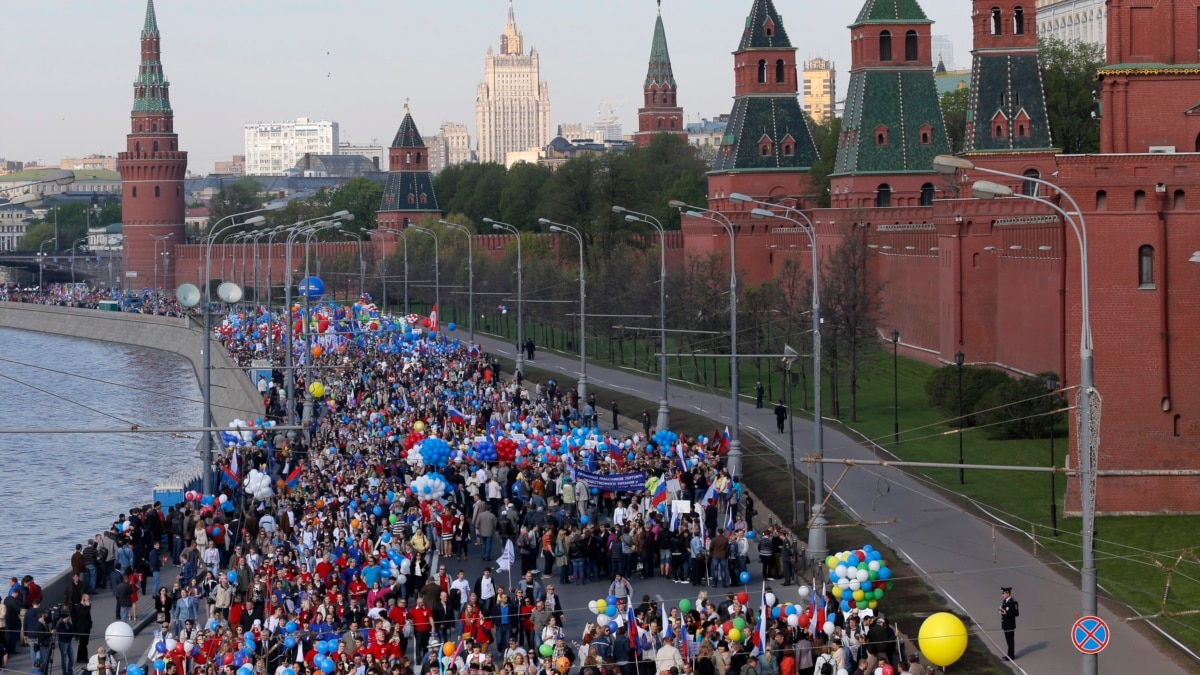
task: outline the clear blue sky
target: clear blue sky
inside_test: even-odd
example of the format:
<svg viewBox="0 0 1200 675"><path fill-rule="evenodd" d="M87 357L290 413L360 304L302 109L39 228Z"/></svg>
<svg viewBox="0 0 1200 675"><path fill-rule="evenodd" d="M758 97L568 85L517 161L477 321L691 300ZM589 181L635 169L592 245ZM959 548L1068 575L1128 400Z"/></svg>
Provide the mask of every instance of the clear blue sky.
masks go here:
<svg viewBox="0 0 1200 675"><path fill-rule="evenodd" d="M242 124L306 117L339 121L342 141L388 144L398 127L407 98L421 133L432 136L446 120L468 124L474 142L474 103L488 45L497 49L506 18L507 0L155 0L181 148L189 152L192 173L210 173L213 162L242 152ZM0 109L0 158L51 163L62 157L123 151L138 62L145 0L57 0L6 4L6 102ZM655 17L655 0L515 0L516 18L527 44L537 47L552 101L552 124L593 121L602 100L609 100L629 131L635 127ZM689 121L729 112L733 90L732 51L737 46L751 0L663 0L664 19L682 106ZM844 96L850 63L848 26L862 3L775 0L800 60L822 55L836 62L839 88ZM935 32L952 38L959 68L970 64L970 3L965 0L922 0Z"/></svg>

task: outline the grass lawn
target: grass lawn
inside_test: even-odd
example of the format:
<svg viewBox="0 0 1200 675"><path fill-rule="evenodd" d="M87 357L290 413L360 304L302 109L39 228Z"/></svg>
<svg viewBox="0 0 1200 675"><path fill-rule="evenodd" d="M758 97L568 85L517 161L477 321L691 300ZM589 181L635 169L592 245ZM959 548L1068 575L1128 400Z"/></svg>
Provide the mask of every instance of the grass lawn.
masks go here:
<svg viewBox="0 0 1200 675"><path fill-rule="evenodd" d="M1200 549L1200 516L1165 516L1101 516L1096 523L1097 570L1100 587L1110 598L1133 607L1136 615L1152 615L1164 610L1168 614L1154 620L1158 626L1191 649L1200 652L1200 616L1171 616L1200 607L1200 558L1193 548ZM923 385L935 368L909 359L898 359L897 380L900 431L898 444L893 438L893 376L891 358L884 358L878 370L866 378L858 395L857 421L849 422L849 392L841 391L841 419L834 423L862 435L905 461L958 462L960 435L945 423L943 414L927 405ZM1020 536L1035 535L1037 550L1056 562L1064 561L1077 568L1081 557L1081 520L1061 515L1067 478L1058 475L1053 498L1058 506L1058 537L1052 536L1050 511L1051 477L1044 473L965 471L965 482L960 485L958 469L929 469L920 472L944 489L981 504L1021 530ZM968 428L961 436L964 463L1047 467L1050 462L1050 440L994 440L982 430ZM672 359L668 369L673 381L716 392L729 382L728 359L700 359L696 370L689 359ZM768 401L779 400L784 377L775 360L763 360L760 372L751 358L740 363L741 394L751 398L761 371ZM624 354L606 340L589 340L589 359L634 368L634 342L626 341ZM786 464L767 449L752 447L753 439L744 437L747 476L754 461L763 469L786 469ZM575 334L527 326L526 335L533 336L540 347L563 344ZM803 413L811 397L811 366L802 384L795 372L794 408ZM650 333L638 352L637 367L656 373L657 362L651 350L656 335ZM1064 421L1056 427L1054 464L1062 468L1069 441ZM634 412L646 406L642 401L605 392L604 398L618 398L623 410ZM511 311L506 322L492 327L515 337L515 317ZM823 399L826 420L831 418L830 393L826 377ZM789 514L790 486L781 481L789 495L775 512ZM694 433L711 434L712 422L704 421ZM1078 580L1078 572L1059 566L1066 578ZM689 417L682 411L673 411L673 421ZM794 344L797 351L808 352L805 344ZM852 530L861 539L866 531ZM835 529L830 532L831 550L833 545Z"/></svg>

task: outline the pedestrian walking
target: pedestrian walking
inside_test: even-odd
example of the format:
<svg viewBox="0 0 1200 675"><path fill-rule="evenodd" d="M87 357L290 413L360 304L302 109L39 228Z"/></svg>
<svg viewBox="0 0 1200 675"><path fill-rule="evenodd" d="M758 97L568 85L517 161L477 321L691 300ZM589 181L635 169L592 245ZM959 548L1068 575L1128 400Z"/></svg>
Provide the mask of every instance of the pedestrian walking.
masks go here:
<svg viewBox="0 0 1200 675"><path fill-rule="evenodd" d="M756 409L762 409L764 406L764 387L761 381L757 381L755 390L756 392Z"/></svg>
<svg viewBox="0 0 1200 675"><path fill-rule="evenodd" d="M788 409L784 405L781 399L774 410L777 426L777 430L780 434L784 433L784 424L788 414Z"/></svg>

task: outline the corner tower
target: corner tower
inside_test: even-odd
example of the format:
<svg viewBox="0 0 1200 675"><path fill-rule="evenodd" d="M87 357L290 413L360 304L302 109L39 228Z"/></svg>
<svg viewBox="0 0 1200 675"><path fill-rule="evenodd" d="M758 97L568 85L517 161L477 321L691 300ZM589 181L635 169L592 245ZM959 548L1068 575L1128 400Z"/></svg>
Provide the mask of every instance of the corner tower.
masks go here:
<svg viewBox="0 0 1200 675"><path fill-rule="evenodd" d="M931 205L936 192L932 158L949 150L933 70L931 47L931 22L916 0L867 0L851 29L852 51L851 76L834 172L831 176L831 205L846 208Z"/></svg>
<svg viewBox="0 0 1200 675"><path fill-rule="evenodd" d="M647 74L644 84L644 105L638 111L639 129L633 138L638 146L648 146L655 135L665 133L680 135L686 140L686 135L682 109L677 102L677 84L674 77L661 13L661 0L659 0L657 16Z"/></svg>
<svg viewBox="0 0 1200 675"><path fill-rule="evenodd" d="M970 156L987 155L989 166L1018 174L1045 175L1054 171L1052 156L1058 152L1053 146L1041 78L1036 30L1036 4L1025 0L972 0L972 15L974 39L973 59L964 153Z"/></svg>
<svg viewBox="0 0 1200 675"><path fill-rule="evenodd" d="M135 94L126 151L118 154L118 168L122 181L123 260L128 289L151 286L157 268L163 270L158 277L160 287L170 290L175 288L175 266L172 259L175 245L184 243L185 200L183 188L187 165L187 153L179 150L169 98L169 86L162 69L159 32L153 0L148 0L141 37L141 64L134 84Z"/></svg>
<svg viewBox="0 0 1200 675"><path fill-rule="evenodd" d="M438 218L442 216L433 187L432 178L429 169L429 152L406 105L404 118L389 150L389 171L385 184L380 208L377 214L378 228L404 229L409 225L427 217Z"/></svg>
<svg viewBox="0 0 1200 675"><path fill-rule="evenodd" d="M809 185L808 171L819 157L798 98L798 75L795 49L791 44L781 18L771 0L754 0L745 24L741 40L735 53L735 101L728 127L709 178L710 209L724 210L726 196L736 192L769 197L804 197Z"/></svg>

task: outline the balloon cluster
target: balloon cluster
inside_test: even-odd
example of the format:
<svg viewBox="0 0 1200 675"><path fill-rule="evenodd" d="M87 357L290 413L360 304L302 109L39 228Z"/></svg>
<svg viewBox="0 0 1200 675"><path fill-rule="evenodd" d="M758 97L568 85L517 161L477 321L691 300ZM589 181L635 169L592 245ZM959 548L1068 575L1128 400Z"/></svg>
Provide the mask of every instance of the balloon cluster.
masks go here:
<svg viewBox="0 0 1200 675"><path fill-rule="evenodd" d="M512 463L511 462L515 461L519 447L517 442L510 438L505 437L495 442L495 452L500 461Z"/></svg>
<svg viewBox="0 0 1200 675"><path fill-rule="evenodd" d="M268 499L274 495L271 477L269 474L262 472L257 469L253 469L248 472L244 482L246 491L257 500L264 500Z"/></svg>
<svg viewBox="0 0 1200 675"><path fill-rule="evenodd" d="M426 465L438 467L444 467L448 462L452 454L452 450L449 444L440 438L432 437L424 440L421 445L420 454L423 461Z"/></svg>
<svg viewBox="0 0 1200 675"><path fill-rule="evenodd" d="M794 628L799 627L807 630L811 624L812 620L811 616L801 606L790 603L784 603L776 605L768 602L772 618L785 620L790 627Z"/></svg>
<svg viewBox="0 0 1200 675"><path fill-rule="evenodd" d="M667 429L659 429L652 437L652 441L665 452L672 452L672 449L679 439L678 434Z"/></svg>
<svg viewBox="0 0 1200 675"><path fill-rule="evenodd" d="M475 444L474 448L475 452L475 456L479 461L488 462L497 462L499 457L497 450L496 444L488 440L484 440Z"/></svg>
<svg viewBox="0 0 1200 675"><path fill-rule="evenodd" d="M434 501L439 499L445 495L449 486L445 480L440 474L431 473L420 476L411 482L411 488L414 495L421 501Z"/></svg>
<svg viewBox="0 0 1200 675"><path fill-rule="evenodd" d="M891 581L892 572L883 559L882 555L870 545L866 545L860 549L831 555L826 560L830 580L833 584L832 593L840 602L842 611L848 612L851 608L866 609L875 609L887 590L891 590L893 585Z"/></svg>
<svg viewBox="0 0 1200 675"><path fill-rule="evenodd" d="M313 658L313 664L320 670L327 675L335 670L337 665L333 658L328 656L329 653L336 653L338 649L338 640L329 640L327 641L318 641L314 644L314 648L317 653Z"/></svg>
<svg viewBox="0 0 1200 675"><path fill-rule="evenodd" d="M614 620L618 614L618 599L614 594L609 596L588 602L588 609L592 612L596 614L596 624L603 626L608 626L614 633L618 626Z"/></svg>

